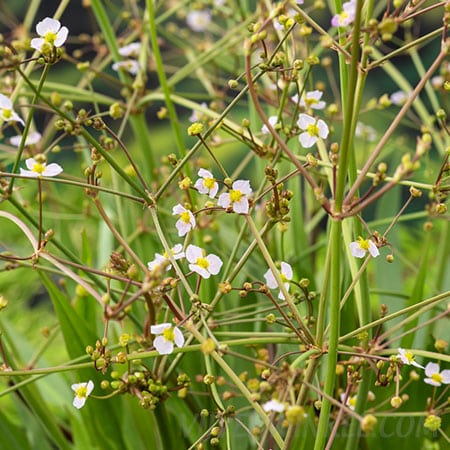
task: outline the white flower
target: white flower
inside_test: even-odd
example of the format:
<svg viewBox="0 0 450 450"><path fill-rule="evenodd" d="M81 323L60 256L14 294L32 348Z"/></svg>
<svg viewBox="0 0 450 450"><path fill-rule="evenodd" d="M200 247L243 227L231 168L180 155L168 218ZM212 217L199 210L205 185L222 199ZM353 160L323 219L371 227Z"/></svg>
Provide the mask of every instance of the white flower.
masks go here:
<svg viewBox="0 0 450 450"><path fill-rule="evenodd" d="M355 132L355 136L365 139L370 142L374 142L375 141L377 137L376 130L372 127L363 123L358 121L356 125Z"/></svg>
<svg viewBox="0 0 450 450"><path fill-rule="evenodd" d="M209 195L210 198L214 198L218 191L219 187L217 182L213 176L208 170L201 168L198 172L199 179L195 182L194 186L198 191L200 193Z"/></svg>
<svg viewBox="0 0 450 450"><path fill-rule="evenodd" d="M198 110L193 110L188 120L192 123L197 122L199 122L203 120L203 115L202 113L197 111ZM208 106L206 102L202 102L200 106L203 108L208 108Z"/></svg>
<svg viewBox="0 0 450 450"><path fill-rule="evenodd" d="M306 114L302 113L299 117L297 124L300 129L305 131L299 135L298 140L299 138L300 143L304 148L308 148L313 146L317 142L319 138L326 139L329 133L329 129L326 123L321 119L317 120L310 116Z"/></svg>
<svg viewBox="0 0 450 450"><path fill-rule="evenodd" d="M218 274L223 264L222 260L217 256L213 254L205 255L205 251L201 248L194 245L189 245L186 250L186 257L189 263L189 269L197 273L202 277L206 279L210 277L210 275L214 275Z"/></svg>
<svg viewBox="0 0 450 450"><path fill-rule="evenodd" d="M437 90L443 87L445 80L443 76L439 75L435 76L430 79L430 82L433 88Z"/></svg>
<svg viewBox="0 0 450 450"><path fill-rule="evenodd" d="M287 291L289 291L290 284L288 280L291 280L293 276L293 272L292 268L289 264L285 262L281 262L281 267L280 276L282 280ZM276 289L278 286L278 284L273 273L270 268L264 275L266 282L267 286L271 289ZM285 298L282 292L280 290L278 297L279 299L284 300Z"/></svg>
<svg viewBox="0 0 450 450"><path fill-rule="evenodd" d="M141 42L133 42L118 49L119 54L125 58L133 57L137 57L139 55L141 47Z"/></svg>
<svg viewBox="0 0 450 450"><path fill-rule="evenodd" d="M266 412L276 412L280 413L284 411L285 407L284 404L275 399L271 399L262 405L263 410Z"/></svg>
<svg viewBox="0 0 450 450"><path fill-rule="evenodd" d="M61 47L67 39L69 30L66 26L61 27L61 24L58 20L47 17L37 24L36 30L40 38L35 38L31 40L31 47L39 51L42 51L43 47L47 44L53 47Z"/></svg>
<svg viewBox="0 0 450 450"><path fill-rule="evenodd" d="M442 384L450 384L450 370L444 370L440 373L440 368L438 364L430 362L425 367L425 375L428 377L424 379L424 382L433 386L439 386Z"/></svg>
<svg viewBox="0 0 450 450"><path fill-rule="evenodd" d="M25 125L23 120L19 116L13 109L13 105L11 100L3 94L0 94L0 119L6 122L10 121L14 122L18 122Z"/></svg>
<svg viewBox="0 0 450 450"><path fill-rule="evenodd" d="M424 368L423 366L417 363L414 359L415 357L413 353L406 350L402 348L398 348L398 351L397 358L401 360L401 362L407 365L412 365L419 368Z"/></svg>
<svg viewBox="0 0 450 450"><path fill-rule="evenodd" d="M73 406L79 409L83 407L85 403L88 396L90 395L94 388L94 383L90 379L88 382L84 382L80 383L72 384L71 389L75 392L75 396L73 402Z"/></svg>
<svg viewBox="0 0 450 450"><path fill-rule="evenodd" d="M393 104L399 106L403 105L406 101L408 97L408 96L405 92L400 90L395 92L390 95L390 100L392 103Z"/></svg>
<svg viewBox="0 0 450 450"><path fill-rule="evenodd" d="M181 331L175 326L169 323L164 323L157 325L152 325L150 328L151 333L158 336L154 339L153 344L155 348L159 354L164 355L171 354L174 349L174 344L178 347L183 347L185 339Z"/></svg>
<svg viewBox="0 0 450 450"><path fill-rule="evenodd" d="M324 109L327 103L321 100L323 92L319 90L315 90L311 91L305 93L301 98L299 103L301 107L314 109L319 110ZM294 95L293 99L296 97ZM298 100L298 94L297 97Z"/></svg>
<svg viewBox="0 0 450 450"><path fill-rule="evenodd" d="M211 12L207 9L203 10L195 10L191 11L187 14L186 21L187 25L194 31L198 32L205 31L211 21L212 17Z"/></svg>
<svg viewBox="0 0 450 450"><path fill-rule="evenodd" d="M359 237L357 241L352 242L349 244L352 255L358 258L364 258L368 250L371 256L375 258L375 257L379 256L379 251L377 247L373 241L369 239L366 240L361 237Z"/></svg>
<svg viewBox="0 0 450 450"><path fill-rule="evenodd" d="M52 163L48 165L44 162L40 162L32 158L28 158L25 162L28 170L20 168L20 175L27 177L35 178L44 176L51 177L59 175L63 170L61 166L55 163Z"/></svg>
<svg viewBox="0 0 450 450"><path fill-rule="evenodd" d="M250 186L250 182L247 180L236 180L232 185L232 189L227 193L223 193L219 196L217 204L225 209L232 205L233 211L239 214L247 214L249 209L249 202L247 196L251 194L252 190Z"/></svg>
<svg viewBox="0 0 450 450"><path fill-rule="evenodd" d="M356 405L357 400L357 396L355 394L354 396L350 396L346 398L345 405L347 406L352 410L354 410ZM346 394L345 393L341 393L343 394L340 394L340 399L341 403L344 403L345 398Z"/></svg>
<svg viewBox="0 0 450 450"><path fill-rule="evenodd" d="M178 235L181 237L185 235L196 226L196 221L194 216L192 212L183 207L181 204L176 204L178 205L174 206L172 211L173 215L180 215L179 219L176 223L176 227L178 231Z"/></svg>
<svg viewBox="0 0 450 450"><path fill-rule="evenodd" d="M172 266L171 267L169 256L166 252L163 254L156 253L153 261L147 262L148 269L151 271L158 270L163 264L167 263L166 270L170 270ZM172 254L173 259L177 260L184 257L185 255L183 251L182 252L183 248L181 244L177 244L170 250L171 256Z"/></svg>
<svg viewBox="0 0 450 450"><path fill-rule="evenodd" d="M25 144L23 145L28 146L33 145L39 142L42 137L42 135L38 132L32 132L27 135L27 136L25 140ZM10 143L14 146L19 147L23 137L22 135L17 135L10 138Z"/></svg>
<svg viewBox="0 0 450 450"><path fill-rule="evenodd" d="M331 21L331 25L337 27L343 27L349 25L354 21L356 13L356 0L351 0L344 3L342 12L338 14L334 15Z"/></svg>
<svg viewBox="0 0 450 450"><path fill-rule="evenodd" d="M276 125L278 118L277 116L270 116L268 119L269 124L273 127ZM261 129L262 134L269 134L270 132L270 131L266 124L263 124L262 128Z"/></svg>
<svg viewBox="0 0 450 450"><path fill-rule="evenodd" d="M123 69L130 73L130 74L135 75L139 72L140 66L138 61L133 59L126 59L128 60L116 62L112 66L113 70L118 71L121 69Z"/></svg>

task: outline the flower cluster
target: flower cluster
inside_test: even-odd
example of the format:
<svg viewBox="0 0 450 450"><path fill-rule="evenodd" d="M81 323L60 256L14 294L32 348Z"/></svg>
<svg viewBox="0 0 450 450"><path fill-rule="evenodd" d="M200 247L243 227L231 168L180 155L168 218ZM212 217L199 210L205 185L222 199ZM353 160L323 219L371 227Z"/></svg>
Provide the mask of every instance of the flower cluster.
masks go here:
<svg viewBox="0 0 450 450"><path fill-rule="evenodd" d="M222 260L217 255L211 254L206 254L205 250L197 246L191 244L187 246L186 251L184 252L181 244L177 244L170 250L171 254L175 260L186 258L189 264L189 267L192 272L198 273L201 277L206 279L213 275L218 275L223 264ZM154 271L158 270L164 266L166 266L166 270L170 270L171 266L169 256L168 254L162 254L156 253L154 259L147 264L149 271Z"/></svg>
<svg viewBox="0 0 450 450"><path fill-rule="evenodd" d="M217 205L227 210L240 214L248 214L249 208L249 197L252 192L249 180L235 180L228 192L220 194L217 201ZM175 225L180 237L184 236L196 227L196 220L192 211L180 204L176 204L172 210L172 214L179 217ZM194 188L201 194L207 195L212 199L216 197L219 189L219 184L210 171L200 168L198 172L199 177L194 184Z"/></svg>
<svg viewBox="0 0 450 450"><path fill-rule="evenodd" d="M437 387L443 384L450 384L450 370L447 369L440 371L440 367L438 363L429 362L425 367L421 365L416 362L414 354L410 351L406 350L402 348L398 348L398 353L396 356L399 361L406 365L411 365L424 370L426 377L424 378L424 382L433 386Z"/></svg>
<svg viewBox="0 0 450 450"><path fill-rule="evenodd" d="M319 139L325 139L328 137L330 130L324 119L316 118L306 112L311 113L315 110L323 110L326 106L326 102L322 100L323 92L319 90L314 90L303 93L301 97L297 94L291 97L292 102L300 107L303 112L300 113L296 122L297 126L301 132L298 137L300 144L305 148L309 148L315 145ZM270 116L268 119L269 124L273 127L277 125L279 118L278 116ZM265 123L261 129L261 134L270 134L269 128Z"/></svg>
<svg viewBox="0 0 450 450"><path fill-rule="evenodd" d="M126 59L122 61L115 62L112 66L113 70L118 71L122 69L126 71L132 75L136 75L139 71L140 67L139 63L137 59L141 49L141 42L133 42L123 47L119 48L119 54Z"/></svg>

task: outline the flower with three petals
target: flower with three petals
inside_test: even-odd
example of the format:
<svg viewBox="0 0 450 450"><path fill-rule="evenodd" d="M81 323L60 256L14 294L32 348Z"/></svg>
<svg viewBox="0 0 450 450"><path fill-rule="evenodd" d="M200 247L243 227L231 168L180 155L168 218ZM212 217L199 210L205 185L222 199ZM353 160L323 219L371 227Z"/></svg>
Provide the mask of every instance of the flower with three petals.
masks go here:
<svg viewBox="0 0 450 450"><path fill-rule="evenodd" d="M183 207L181 204L176 204L178 205L174 206L172 211L173 215L179 215L180 217L176 223L176 227L178 231L178 236L183 237L196 226L196 221L194 216L192 212Z"/></svg>
<svg viewBox="0 0 450 450"><path fill-rule="evenodd" d="M326 139L329 133L329 129L326 123L321 119L316 119L312 117L307 114L301 113L297 122L298 127L302 130L305 130L298 137L300 144L305 148L309 148L316 144L319 138Z"/></svg>
<svg viewBox="0 0 450 450"><path fill-rule="evenodd" d="M83 407L88 397L94 389L94 385L93 381L89 380L88 382L84 382L72 384L71 389L74 391L75 395L73 402L73 406L78 409Z"/></svg>
<svg viewBox="0 0 450 450"><path fill-rule="evenodd" d="M48 165L44 162L41 161L34 158L28 158L25 162L28 170L20 168L20 175L27 177L33 178L48 177L53 177L58 175L63 172L63 168L59 165L55 163L52 163Z"/></svg>
<svg viewBox="0 0 450 450"><path fill-rule="evenodd" d="M193 245L189 245L186 249L186 258L188 261L190 270L199 274L203 278L208 279L212 275L217 275L219 272L223 264L222 260L217 256L213 254L206 255L205 251L201 248L197 246Z"/></svg>
<svg viewBox="0 0 450 450"><path fill-rule="evenodd" d="M63 26L61 28L61 24L58 20L47 17L39 22L36 27L37 34L41 37L32 39L30 44L32 48L42 52L45 46L57 47L61 47L65 42L68 36L69 31L67 27Z"/></svg>
<svg viewBox="0 0 450 450"><path fill-rule="evenodd" d="M379 251L377 247L373 241L369 239L364 239L360 236L357 241L351 242L349 245L351 253L354 257L361 258L365 257L366 253L369 252L371 256L375 258L380 255Z"/></svg>
<svg viewBox="0 0 450 450"><path fill-rule="evenodd" d="M240 214L247 214L249 210L249 202L248 197L252 192L249 180L237 180L232 184L232 188L228 193L223 193L219 196L217 204L222 207L226 209L231 207L234 212Z"/></svg>
<svg viewBox="0 0 450 450"><path fill-rule="evenodd" d="M6 95L0 94L0 120L7 122L11 121L12 122L20 122L24 127L25 123L14 110L12 102Z"/></svg>
<svg viewBox="0 0 450 450"><path fill-rule="evenodd" d="M289 264L285 262L280 262L281 269L279 273L284 285L286 291L289 291L290 285L289 281L292 280L293 272L292 268ZM274 289L278 288L278 284L273 273L271 269L268 270L264 275L265 280L267 285L270 289ZM278 295L278 298L282 300L286 300L281 290Z"/></svg>
<svg viewBox="0 0 450 450"><path fill-rule="evenodd" d="M151 271L159 270L163 265L166 265L166 271L170 270L172 266L171 267L169 256L166 252L163 254L156 253L153 261L148 262L147 265L148 269ZM183 258L185 255L181 244L176 244L170 251L172 258L176 260Z"/></svg>
<svg viewBox="0 0 450 450"><path fill-rule="evenodd" d="M424 368L422 365L418 364L415 360L415 356L413 353L402 348L398 348L398 352L397 357L402 363L408 365L412 365L419 368Z"/></svg>
<svg viewBox="0 0 450 450"><path fill-rule="evenodd" d="M424 382L433 386L439 387L443 384L450 384L450 370L444 370L440 372L439 364L430 362L425 366L425 374L427 378L424 379Z"/></svg>
<svg viewBox="0 0 450 450"><path fill-rule="evenodd" d="M212 173L205 169L201 168L198 172L199 179L195 182L194 186L198 191L200 193L209 195L210 198L214 198L218 191L219 187L217 182L213 176Z"/></svg>
<svg viewBox="0 0 450 450"><path fill-rule="evenodd" d="M174 345L180 348L184 345L185 340L183 335L181 331L175 326L169 323L161 323L163 324L153 325L149 328L151 333L156 336L153 342L155 348L159 354L164 355L171 354L174 349Z"/></svg>

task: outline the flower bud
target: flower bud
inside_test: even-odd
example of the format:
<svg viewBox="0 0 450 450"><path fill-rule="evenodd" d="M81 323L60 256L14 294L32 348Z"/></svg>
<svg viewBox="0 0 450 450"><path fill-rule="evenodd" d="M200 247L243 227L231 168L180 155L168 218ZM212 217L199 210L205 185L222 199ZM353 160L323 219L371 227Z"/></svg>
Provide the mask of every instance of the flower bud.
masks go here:
<svg viewBox="0 0 450 450"><path fill-rule="evenodd" d="M395 396L391 399L390 403L392 407L396 409L400 407L401 406L403 402L401 398L399 396Z"/></svg>
<svg viewBox="0 0 450 450"><path fill-rule="evenodd" d="M370 414L364 416L361 422L361 428L363 432L368 433L372 432L374 428L377 423L377 419L374 415Z"/></svg>
<svg viewBox="0 0 450 450"><path fill-rule="evenodd" d="M441 418L435 415L431 414L426 417L424 424L424 427L433 432L437 430L441 427Z"/></svg>

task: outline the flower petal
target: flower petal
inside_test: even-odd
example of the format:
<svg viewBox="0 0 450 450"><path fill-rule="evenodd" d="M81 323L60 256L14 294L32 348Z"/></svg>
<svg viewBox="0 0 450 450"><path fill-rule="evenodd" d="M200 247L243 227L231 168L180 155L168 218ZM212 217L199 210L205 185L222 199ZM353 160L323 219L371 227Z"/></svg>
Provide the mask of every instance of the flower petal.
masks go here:
<svg viewBox="0 0 450 450"><path fill-rule="evenodd" d="M48 32L52 32L57 33L61 26L59 20L48 17L46 17L36 25L36 29L37 33L41 36L46 36L44 35Z"/></svg>
<svg viewBox="0 0 450 450"><path fill-rule="evenodd" d="M180 330L176 327L174 327L174 340L176 345L181 348L184 344L185 340L184 336Z"/></svg>
<svg viewBox="0 0 450 450"><path fill-rule="evenodd" d="M190 244L186 249L186 257L189 263L194 263L198 260L196 259L199 258L203 257L203 251L200 247Z"/></svg>
<svg viewBox="0 0 450 450"><path fill-rule="evenodd" d="M219 197L217 203L217 205L224 208L225 209L229 207L231 202L229 193L221 193Z"/></svg>
<svg viewBox="0 0 450 450"><path fill-rule="evenodd" d="M152 325L150 328L151 335L152 334L157 335L163 333L163 331L171 327L172 326L171 323L163 323L161 324Z"/></svg>
<svg viewBox="0 0 450 450"><path fill-rule="evenodd" d="M153 344L158 353L162 355L170 354L173 352L174 346L173 342L169 341L162 336L158 336L154 339Z"/></svg>
<svg viewBox="0 0 450 450"><path fill-rule="evenodd" d="M315 119L307 114L301 113L297 122L298 127L303 130L307 129L309 125L312 125L316 123Z"/></svg>

